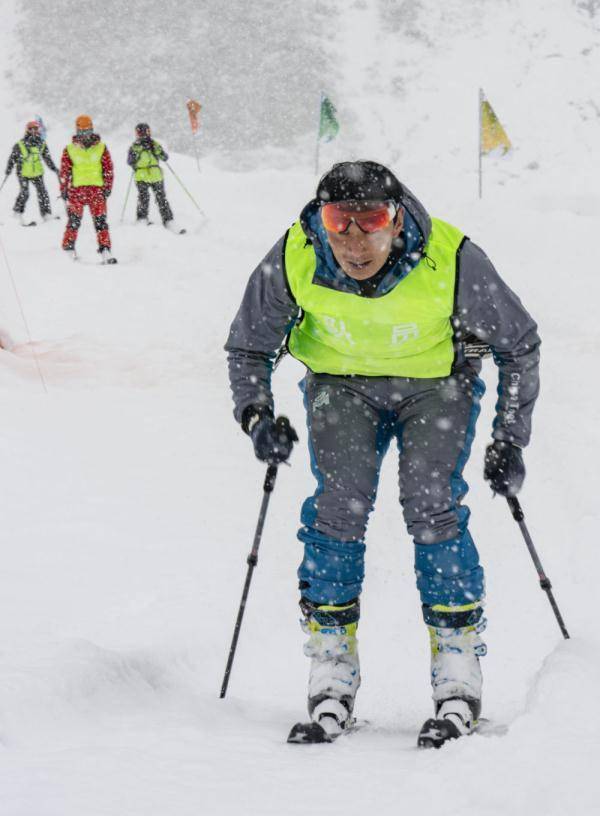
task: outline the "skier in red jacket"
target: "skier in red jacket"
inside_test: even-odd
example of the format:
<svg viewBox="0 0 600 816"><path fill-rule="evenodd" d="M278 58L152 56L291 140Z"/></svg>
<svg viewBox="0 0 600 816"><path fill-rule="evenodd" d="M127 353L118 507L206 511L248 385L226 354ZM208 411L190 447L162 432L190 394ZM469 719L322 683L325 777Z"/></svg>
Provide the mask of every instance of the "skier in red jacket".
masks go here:
<svg viewBox="0 0 600 816"><path fill-rule="evenodd" d="M112 159L106 146L94 132L92 119L88 116L82 115L76 119L76 134L69 145L63 151L61 162L60 177L61 195L67 203L68 222L63 239L62 248L75 258L75 246L84 206L89 206L97 233L98 244L103 263L117 263L111 254L111 243L106 215L107 211L106 200L111 193L114 173Z"/></svg>

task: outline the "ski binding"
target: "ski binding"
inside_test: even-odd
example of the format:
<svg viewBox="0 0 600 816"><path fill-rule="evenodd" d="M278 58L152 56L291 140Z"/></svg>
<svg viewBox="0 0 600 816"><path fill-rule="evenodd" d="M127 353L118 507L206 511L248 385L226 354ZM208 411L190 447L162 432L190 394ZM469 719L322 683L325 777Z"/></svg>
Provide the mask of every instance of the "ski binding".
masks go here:
<svg viewBox="0 0 600 816"><path fill-rule="evenodd" d="M365 725L365 721L359 722L355 719L349 719L342 726L335 716L329 716L321 716L319 722L312 721L305 723L296 723L292 728L287 739L287 743L292 744L320 744L333 742L341 736L350 734L358 730Z"/></svg>
<svg viewBox="0 0 600 816"><path fill-rule="evenodd" d="M418 741L418 746L422 748L440 748L447 742L469 735L475 731L479 723L473 716L474 712L467 701L459 698L452 698L439 705L437 717L426 720L419 734ZM480 707L478 703L476 713Z"/></svg>

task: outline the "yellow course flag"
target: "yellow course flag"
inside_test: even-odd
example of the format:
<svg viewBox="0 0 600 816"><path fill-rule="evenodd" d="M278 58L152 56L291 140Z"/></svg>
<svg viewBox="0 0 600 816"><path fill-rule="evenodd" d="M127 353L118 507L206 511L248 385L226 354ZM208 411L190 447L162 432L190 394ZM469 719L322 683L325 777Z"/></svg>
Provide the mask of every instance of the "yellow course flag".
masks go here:
<svg viewBox="0 0 600 816"><path fill-rule="evenodd" d="M481 104L481 145L482 153L486 154L498 148L502 148L503 154L507 152L512 148L512 144L491 105L486 99L482 99Z"/></svg>

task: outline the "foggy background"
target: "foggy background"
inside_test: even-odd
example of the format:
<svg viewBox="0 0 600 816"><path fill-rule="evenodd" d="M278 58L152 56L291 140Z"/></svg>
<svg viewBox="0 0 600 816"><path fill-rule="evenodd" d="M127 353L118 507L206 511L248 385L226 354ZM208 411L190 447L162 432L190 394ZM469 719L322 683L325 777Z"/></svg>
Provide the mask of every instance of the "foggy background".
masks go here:
<svg viewBox="0 0 600 816"><path fill-rule="evenodd" d="M105 0L101 3L83 3L78 0L32 1L18 4L21 19L17 32L28 60L14 76L22 95L38 100L48 116L72 120L80 113L91 114L99 130L117 132L124 127L131 132L137 121L147 121L175 150L191 151L189 122L185 102L190 96L202 102L201 127L203 151L227 151L289 144L297 136L315 127L319 94L325 69L324 42L314 18L325 19L329 14L315 2L299 3L292 0L263 0L259 3L182 0L173 5L142 0Z"/></svg>

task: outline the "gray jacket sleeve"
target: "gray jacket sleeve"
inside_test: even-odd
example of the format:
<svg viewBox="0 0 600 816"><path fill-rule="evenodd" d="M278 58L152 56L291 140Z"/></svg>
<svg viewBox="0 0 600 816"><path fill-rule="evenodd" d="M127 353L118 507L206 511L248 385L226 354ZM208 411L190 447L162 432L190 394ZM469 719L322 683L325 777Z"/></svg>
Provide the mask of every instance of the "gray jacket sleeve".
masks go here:
<svg viewBox="0 0 600 816"><path fill-rule="evenodd" d="M492 435L494 439L511 442L523 447L529 443L533 408L539 392L539 348L541 343L536 324L515 294L501 278L491 262L478 246L466 239L459 254L456 308L454 323L458 338L471 334L490 346L494 360L499 370L498 398Z"/></svg>
<svg viewBox="0 0 600 816"><path fill-rule="evenodd" d="M245 408L251 405L264 406L274 410L271 386L271 376L275 358L297 318L299 309L288 289L283 266L283 255L287 233L274 246L252 274L247 285L241 304L231 326L225 349L228 353L229 375L234 404L234 416L239 423Z"/></svg>

